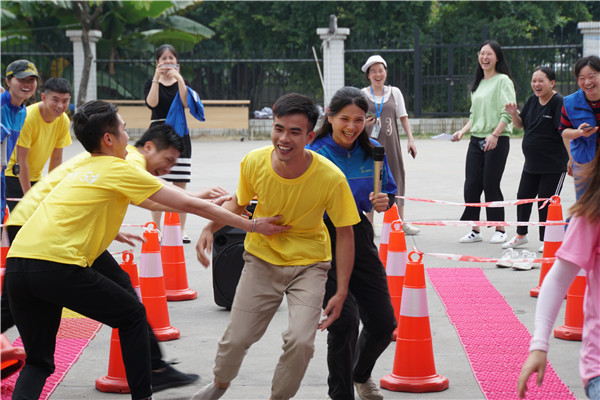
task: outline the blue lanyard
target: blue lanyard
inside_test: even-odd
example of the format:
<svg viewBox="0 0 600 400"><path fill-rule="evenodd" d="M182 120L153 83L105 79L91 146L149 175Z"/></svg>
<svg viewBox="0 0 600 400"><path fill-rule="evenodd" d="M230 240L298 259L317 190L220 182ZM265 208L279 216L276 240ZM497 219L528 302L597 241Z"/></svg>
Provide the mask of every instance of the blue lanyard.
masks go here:
<svg viewBox="0 0 600 400"><path fill-rule="evenodd" d="M375 99L375 97L374 92L372 86L370 86L373 97L374 103L375 103L376 113L376 117L379 119L380 116L382 111L383 107L385 92L385 85L383 88L383 94L382 98L381 103L378 108L377 102L376 104Z"/></svg>

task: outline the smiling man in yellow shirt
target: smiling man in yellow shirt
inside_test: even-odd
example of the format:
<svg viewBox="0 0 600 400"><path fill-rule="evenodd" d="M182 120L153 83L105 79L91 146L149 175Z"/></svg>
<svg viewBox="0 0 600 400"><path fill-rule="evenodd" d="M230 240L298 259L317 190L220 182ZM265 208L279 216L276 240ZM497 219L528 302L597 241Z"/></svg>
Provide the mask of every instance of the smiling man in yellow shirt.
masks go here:
<svg viewBox="0 0 600 400"><path fill-rule="evenodd" d="M148 326L144 307L135 296L93 268L89 268L116 237L129 203L139 204L147 199L172 208L195 214L246 230L268 235L285 231L290 227L273 225L279 217L266 217L249 221L205 200L198 199L165 185L149 173L126 161L128 137L124 123L113 104L100 101L92 101L81 106L73 118L73 129L78 140L92 156L81 161L43 200L15 237L7 256L5 283L13 316L20 333L27 355L26 363L16 383L12 398L38 398L47 378L54 370L54 353L56 336L63 306L118 329L128 383L134 400L152 399L151 365Z"/></svg>
<svg viewBox="0 0 600 400"><path fill-rule="evenodd" d="M71 84L64 78L50 78L42 87L42 101L27 107L27 114L14 151L8 163L6 174L6 198L21 198L30 188L34 184L41 179L45 164L49 160L48 172L62 163L63 148L71 144L71 139L69 129L69 119L66 114L71 98ZM16 206L16 201L7 201L10 211Z"/></svg>

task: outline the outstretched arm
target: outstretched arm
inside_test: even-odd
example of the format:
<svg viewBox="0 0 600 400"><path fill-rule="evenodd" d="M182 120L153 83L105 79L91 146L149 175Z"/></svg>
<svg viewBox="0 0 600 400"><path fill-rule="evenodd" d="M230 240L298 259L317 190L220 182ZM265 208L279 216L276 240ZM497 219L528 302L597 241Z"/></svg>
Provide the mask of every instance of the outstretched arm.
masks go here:
<svg viewBox="0 0 600 400"><path fill-rule="evenodd" d="M558 258L545 278L540 291L536 308L535 319L535 331L530 346L530 353L522 368L518 381L518 390L520 398L524 398L527 391L527 382L530 376L537 371L537 385L541 386L544 376L545 371L548 347L548 340L563 300L571 284L577 275L580 269L577 265Z"/></svg>

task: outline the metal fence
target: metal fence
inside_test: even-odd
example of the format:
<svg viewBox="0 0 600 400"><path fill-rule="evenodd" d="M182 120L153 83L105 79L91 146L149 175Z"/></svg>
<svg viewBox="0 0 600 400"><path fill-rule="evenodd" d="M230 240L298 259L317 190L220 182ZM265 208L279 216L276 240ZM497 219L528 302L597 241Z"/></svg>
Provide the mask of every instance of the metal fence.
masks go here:
<svg viewBox="0 0 600 400"><path fill-rule="evenodd" d="M279 96L291 92L300 92L318 100L324 97L310 47L301 50L291 49L284 52L275 51L271 54L259 53L224 57L219 54L207 54L202 51L202 57L197 57L192 53L178 53L182 75L199 94L201 98L219 100L251 100L250 110L257 110L266 106L270 107ZM144 99L143 89L145 81L153 76L155 68L154 60L144 59L112 60L99 58L97 62L98 80L98 97L116 99Z"/></svg>
<svg viewBox="0 0 600 400"><path fill-rule="evenodd" d="M477 52L481 43L491 37L485 28L480 35L468 35L452 43L446 43L442 34L424 35L415 28L414 37L397 38L393 37L351 36L346 45L346 83L360 87L370 84L359 68L371 54L380 54L385 58L388 65L388 83L400 88L404 95L409 113L415 117L447 117L468 115L470 104L470 84L473 79L477 61ZM530 39L522 38L520 43L509 43L500 37L494 38L502 45L515 84L518 102L521 106L531 94L530 81L532 72L537 66L546 65L552 67L556 73L556 90L565 95L572 93L577 87L572 71L575 61L582 56L582 39L580 35L568 38L559 34Z"/></svg>
<svg viewBox="0 0 600 400"><path fill-rule="evenodd" d="M413 36L398 37L392 34L383 36L350 34L345 44L345 84L360 87L370 84L359 68L371 54L381 54L388 62L388 83L399 87L403 92L409 113L413 118L467 116L470 105L469 85L472 80L477 61L477 51L481 42L490 36L485 27L480 34L464 36L450 44L442 33L426 35L415 29ZM276 49L270 53L262 52L232 55L227 49L211 50L202 47L202 41L194 50L179 54L182 74L202 98L218 100L251 100L250 112L272 105L280 95L294 91L306 94L322 104L323 91L310 46L303 48ZM573 64L582 54L582 37L578 34L566 38L559 33L540 37L524 38L517 43L509 42L501 37L494 38L502 44L511 69L517 92L518 103L522 105L531 93L529 82L533 69L541 64L555 68L557 79L556 89L564 95L571 93L577 88L572 72ZM151 56L138 54L125 59L109 59L109 53L102 55L102 49L110 51L110 46L98 46L97 73L97 98L112 99L143 99L144 82L153 75L155 66ZM27 58L36 63L44 79L51 76L61 76L73 82L72 53L71 43L66 37L59 43L32 43L15 36L2 41L2 70L14 59Z"/></svg>

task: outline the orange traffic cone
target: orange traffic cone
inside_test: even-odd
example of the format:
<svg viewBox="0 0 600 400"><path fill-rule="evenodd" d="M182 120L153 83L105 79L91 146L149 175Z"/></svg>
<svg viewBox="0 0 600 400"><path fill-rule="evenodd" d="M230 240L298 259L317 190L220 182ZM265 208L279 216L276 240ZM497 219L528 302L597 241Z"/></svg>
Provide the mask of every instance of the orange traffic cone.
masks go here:
<svg viewBox="0 0 600 400"><path fill-rule="evenodd" d="M549 258L554 257L556 252L562 243L564 237L565 227L562 225L545 226L543 258ZM562 222L563 221L561 204L559 196L552 196L548 209L547 222L556 221ZM530 297L537 297L543 281L546 275L549 271L553 263L542 263L539 282L538 286L530 290Z"/></svg>
<svg viewBox="0 0 600 400"><path fill-rule="evenodd" d="M130 251L125 251L122 256L123 261L120 265L123 270L128 273L133 287L141 303L142 297L140 287L138 269L137 265L134 261L134 254Z"/></svg>
<svg viewBox="0 0 600 400"><path fill-rule="evenodd" d="M24 364L25 364L26 354L24 349L20 347L13 347L8 338L4 334L0 334L0 342L1 374L1 379L4 379L19 371Z"/></svg>
<svg viewBox="0 0 600 400"><path fill-rule="evenodd" d="M389 235L391 230L391 223L399 219L398 209L396 204L393 204L384 214L383 224L382 231L380 239L379 256L385 268L386 267L387 261L389 239Z"/></svg>
<svg viewBox="0 0 600 400"><path fill-rule="evenodd" d="M153 226L144 232L145 244L143 242L140 266L140 281L142 300L146 308L148 320L158 341L174 340L180 338L180 331L170 325L160 253L160 247L155 222L149 222L145 226Z"/></svg>
<svg viewBox="0 0 600 400"><path fill-rule="evenodd" d="M402 228L402 221L396 220L391 225L391 231L389 236L389 240L386 273L387 277L388 287L395 316L397 321L399 317L406 266L407 260L407 252L405 238L405 234ZM392 336L395 341L397 334L397 328Z"/></svg>
<svg viewBox="0 0 600 400"><path fill-rule="evenodd" d="M412 251L408 257L401 307L399 317L399 323L394 364L392 373L381 378L380 383L381 387L391 391L398 391L420 393L446 390L449 386L449 379L436 373L433 353L427 301L424 266L421 262L422 256ZM419 259L412 262L412 255L418 255Z"/></svg>
<svg viewBox="0 0 600 400"><path fill-rule="evenodd" d="M185 258L184 254L182 236L179 217L179 213L165 213L161 249L162 262L164 275L166 295L168 301L174 301L191 300L197 298L197 292L189 288L187 279Z"/></svg>
<svg viewBox="0 0 600 400"><path fill-rule="evenodd" d="M118 329L112 329L109 359L108 375L96 379L95 384L96 389L102 392L119 393L130 393L130 391L126 377L125 367L124 366L119 338Z"/></svg>
<svg viewBox="0 0 600 400"><path fill-rule="evenodd" d="M560 339L574 341L582 341L582 335L584 316L583 311L584 297L587 281L585 270L581 269L578 275L573 282L568 291L567 296L565 319L565 325L558 327L554 330L554 336Z"/></svg>

